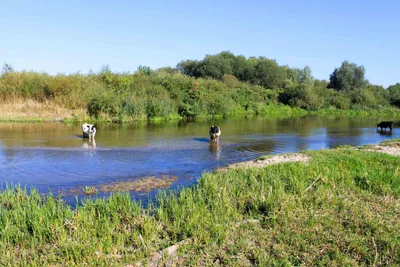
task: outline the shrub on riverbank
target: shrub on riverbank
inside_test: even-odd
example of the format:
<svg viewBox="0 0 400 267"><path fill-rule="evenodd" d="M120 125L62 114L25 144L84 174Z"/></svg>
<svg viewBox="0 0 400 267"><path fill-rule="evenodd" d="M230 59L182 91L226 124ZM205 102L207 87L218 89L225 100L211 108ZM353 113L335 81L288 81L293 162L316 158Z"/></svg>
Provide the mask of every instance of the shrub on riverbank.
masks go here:
<svg viewBox="0 0 400 267"><path fill-rule="evenodd" d="M4 103L27 101L31 99L38 102L53 103L67 109L87 109L88 114L95 119L102 120L124 121L148 119L190 118L216 116L227 116L247 114L266 114L269 110L282 108L284 115L292 112L290 108L278 106L278 92L261 87L239 82L208 80L210 79L194 79L179 73L170 74L164 71L156 72L148 75L138 72L134 74L122 73L113 73L107 69L99 73L86 75L76 74L67 76L63 75L50 76L50 75L31 72L19 72L3 73L0 79L0 97Z"/></svg>
<svg viewBox="0 0 400 267"><path fill-rule="evenodd" d="M42 196L33 190L29 195L21 188L11 188L0 192L0 265L75 265L79 264L98 265L116 265L133 264L142 260L146 263L154 252L183 240L188 240L181 246L177 264L196 265L317 265L400 265L400 232L398 199L400 195L400 182L398 174L400 163L400 158L378 153L342 148L334 150L307 152L313 159L308 163L288 163L268 166L263 168L242 169L206 174L200 179L198 185L180 191L160 194L154 204L146 208L131 200L129 195L117 194L105 199L90 199L73 210L52 196ZM246 223L252 219L258 219L253 223Z"/></svg>
<svg viewBox="0 0 400 267"><path fill-rule="evenodd" d="M76 114L76 110L86 110L88 115L94 120L123 121L146 120L160 120L248 115L267 114L277 116L286 116L292 114L323 113L337 111L337 115L349 113L363 114L386 115L386 110L391 110L394 117L400 117L400 110L389 104L397 105L395 86L386 91L383 87L369 84L365 79L363 67L346 62L331 75L330 82L313 79L310 67L299 69L280 66L274 61L262 57L256 58L247 58L224 52L216 55L208 56L202 61L184 61L177 65L179 69L165 68L154 71L145 66L140 66L135 73L114 73L106 66L98 73L62 75L53 76L43 73L25 71L17 72L7 65L0 77L0 100L5 103L32 101L54 105L71 111L68 119L82 120L85 116Z"/></svg>

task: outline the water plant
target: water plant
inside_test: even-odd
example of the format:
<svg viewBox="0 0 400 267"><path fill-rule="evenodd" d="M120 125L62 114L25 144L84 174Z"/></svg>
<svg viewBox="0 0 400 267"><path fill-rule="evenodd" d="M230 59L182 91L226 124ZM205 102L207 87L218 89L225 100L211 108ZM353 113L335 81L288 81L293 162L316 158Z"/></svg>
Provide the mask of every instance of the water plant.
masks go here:
<svg viewBox="0 0 400 267"><path fill-rule="evenodd" d="M85 186L82 188L82 192L87 195L92 195L97 193L99 191L95 188L97 187L91 186Z"/></svg>

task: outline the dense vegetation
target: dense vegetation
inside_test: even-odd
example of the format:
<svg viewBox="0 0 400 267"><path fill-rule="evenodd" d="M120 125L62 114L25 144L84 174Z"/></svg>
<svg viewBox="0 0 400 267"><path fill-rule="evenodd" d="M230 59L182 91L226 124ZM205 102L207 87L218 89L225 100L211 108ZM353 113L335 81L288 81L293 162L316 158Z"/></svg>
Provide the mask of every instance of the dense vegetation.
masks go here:
<svg viewBox="0 0 400 267"><path fill-rule="evenodd" d="M400 158L376 152L359 151L349 148L307 152L312 158L310 163L288 163L268 166L263 168L241 169L207 174L202 177L197 185L190 188L183 189L178 193L160 194L155 204L145 208L130 199L129 195L114 195L106 199L89 200L74 210L52 196L43 197L33 190L29 196L22 188L11 188L0 192L0 262L1 266L87 265L122 266L142 261L145 265L151 258L152 253L183 240L188 240L180 249L177 265L197 266L202 265L249 266L291 265L368 266L396 266L400 264L400 208L399 204L400 190L399 170Z"/></svg>
<svg viewBox="0 0 400 267"><path fill-rule="evenodd" d="M364 67L344 61L340 67L335 69L331 75L329 81L313 79L310 67L306 67L302 69L291 68L287 66L281 66L274 60L263 57L254 57L246 58L243 56L236 56L229 52L221 52L220 54L214 55L207 55L202 61L193 61L191 60L183 61L177 65L179 70L189 76L199 78L210 78L218 80L223 80L227 77L232 76L240 81L274 90L279 92L278 101L285 104L310 110L332 107L340 109L354 109L377 108L393 104L399 107L400 87L398 84L391 90L385 90L382 86L372 85L365 78L365 71Z"/></svg>
<svg viewBox="0 0 400 267"><path fill-rule="evenodd" d="M207 56L201 61L183 61L174 68L162 68L154 71L147 66L140 66L135 73L114 73L106 66L98 73L59 75L52 76L47 74L27 71L17 72L9 65L5 63L0 79L0 101L7 102L33 100L38 102L51 103L70 110L83 109L93 118L121 121L152 119L190 118L212 116L224 116L242 114L260 114L283 113L288 115L320 110L380 110L389 114L400 114L393 106L400 106L400 83L385 89L381 86L371 85L365 78L365 71L363 67L346 61L338 68L333 71L329 82L314 79L309 67L298 69L278 65L276 61L262 57L257 58L251 57L236 56L229 52L223 52L216 55Z"/></svg>

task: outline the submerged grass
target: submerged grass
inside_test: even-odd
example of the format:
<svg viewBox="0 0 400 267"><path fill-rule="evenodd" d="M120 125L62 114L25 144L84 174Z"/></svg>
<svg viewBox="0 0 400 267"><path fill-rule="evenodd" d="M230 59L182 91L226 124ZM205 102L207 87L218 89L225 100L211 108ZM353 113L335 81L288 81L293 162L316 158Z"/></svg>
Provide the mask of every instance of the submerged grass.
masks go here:
<svg viewBox="0 0 400 267"><path fill-rule="evenodd" d="M306 153L313 158L309 163L285 163L260 168L240 169L204 174L197 185L174 192L163 192L158 195L156 201L145 208L132 200L128 194L114 194L105 199L89 199L74 210L53 196L42 196L34 189L28 194L26 190L19 188L9 188L0 192L0 265L112 265L122 266L139 262L146 264L152 253L188 238L187 242L180 247L178 256L168 264L189 265L226 265L230 266L265 265L400 265L400 158L380 153L341 148L336 150L312 151ZM258 219L260 223L237 224L247 219Z"/></svg>

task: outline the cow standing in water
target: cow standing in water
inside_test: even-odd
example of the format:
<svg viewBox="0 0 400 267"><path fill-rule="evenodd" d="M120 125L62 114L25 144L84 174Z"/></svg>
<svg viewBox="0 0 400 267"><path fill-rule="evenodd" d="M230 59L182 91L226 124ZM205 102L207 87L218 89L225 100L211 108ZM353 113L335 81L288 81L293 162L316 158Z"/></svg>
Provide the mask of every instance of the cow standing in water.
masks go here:
<svg viewBox="0 0 400 267"><path fill-rule="evenodd" d="M82 130L83 138L88 138L94 140L96 133L96 126L92 124L90 124L84 123L82 126Z"/></svg>
<svg viewBox="0 0 400 267"><path fill-rule="evenodd" d="M393 123L394 125L393 121L384 121L380 122L378 125L377 123L377 128L381 128L381 132L384 128L386 131L386 128L389 128L390 129L390 133L393 129Z"/></svg>
<svg viewBox="0 0 400 267"><path fill-rule="evenodd" d="M216 126L212 125L209 131L211 141L218 141L219 139L220 134L221 136L221 131L220 127Z"/></svg>

